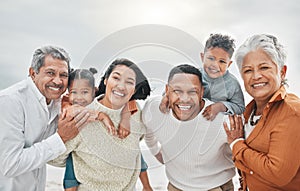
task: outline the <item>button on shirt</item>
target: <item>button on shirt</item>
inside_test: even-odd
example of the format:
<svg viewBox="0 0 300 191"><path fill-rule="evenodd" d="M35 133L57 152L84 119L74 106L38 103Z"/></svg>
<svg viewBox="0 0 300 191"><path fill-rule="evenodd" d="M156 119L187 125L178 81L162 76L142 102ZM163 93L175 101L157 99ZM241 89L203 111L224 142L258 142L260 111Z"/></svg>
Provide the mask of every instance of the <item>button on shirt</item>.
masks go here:
<svg viewBox="0 0 300 191"><path fill-rule="evenodd" d="M0 191L41 191L45 190L46 178L46 162L55 158L65 151L65 147L60 137L56 132L58 120L58 116L60 109L60 100L54 100L47 106L46 101L30 77L4 90L0 91L0 103L1 107L0 114L0 126L1 130L0 137Z"/></svg>

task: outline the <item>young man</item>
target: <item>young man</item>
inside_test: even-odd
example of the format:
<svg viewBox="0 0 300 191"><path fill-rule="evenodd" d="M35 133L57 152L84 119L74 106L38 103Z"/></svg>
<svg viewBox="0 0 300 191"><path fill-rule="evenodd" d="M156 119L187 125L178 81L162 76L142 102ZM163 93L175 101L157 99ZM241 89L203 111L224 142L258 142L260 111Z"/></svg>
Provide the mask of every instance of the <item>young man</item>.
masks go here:
<svg viewBox="0 0 300 191"><path fill-rule="evenodd" d="M213 121L206 120L202 114L203 108L213 103L203 98L202 75L198 69L189 65L180 65L173 68L170 72L166 89L166 95L168 98L171 111L165 114L160 112L159 108L161 97L155 97L147 101L143 110L143 120L147 128L147 133L145 137L145 141L153 155L166 166L166 173L169 180L168 190L172 190L176 191L185 190L193 191L206 190L212 191L219 190L233 191L232 177L235 175L234 165L231 159L231 152L227 141L227 137L223 127L224 113L219 113Z"/></svg>
<svg viewBox="0 0 300 191"><path fill-rule="evenodd" d="M68 83L69 63L70 59L67 53L63 49L50 46L45 46L35 51L29 72L30 78L22 81L6 89L0 91L0 103L1 107L0 114L0 124L1 128L0 139L0 190L7 191L41 191L45 190L46 178L46 165L47 161L54 159L66 150L64 143L74 137L78 134L78 128L82 127L87 121L89 113L81 108L70 108L67 117L65 110L59 118L59 113L61 106L60 98L67 88Z"/></svg>

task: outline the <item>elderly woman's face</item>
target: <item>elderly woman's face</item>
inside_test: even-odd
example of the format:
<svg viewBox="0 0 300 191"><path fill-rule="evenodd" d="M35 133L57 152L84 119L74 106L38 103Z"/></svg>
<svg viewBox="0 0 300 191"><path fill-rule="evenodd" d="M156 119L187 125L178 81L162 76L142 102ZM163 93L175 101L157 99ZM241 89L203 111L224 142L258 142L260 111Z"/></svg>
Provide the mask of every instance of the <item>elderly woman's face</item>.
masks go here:
<svg viewBox="0 0 300 191"><path fill-rule="evenodd" d="M242 76L244 83L245 88L248 93L257 101L263 101L268 102L275 92L280 88L282 80L284 79L286 72L286 67L279 69L277 65L271 59L263 50L260 49L255 51L249 52L244 58L241 71Z"/></svg>

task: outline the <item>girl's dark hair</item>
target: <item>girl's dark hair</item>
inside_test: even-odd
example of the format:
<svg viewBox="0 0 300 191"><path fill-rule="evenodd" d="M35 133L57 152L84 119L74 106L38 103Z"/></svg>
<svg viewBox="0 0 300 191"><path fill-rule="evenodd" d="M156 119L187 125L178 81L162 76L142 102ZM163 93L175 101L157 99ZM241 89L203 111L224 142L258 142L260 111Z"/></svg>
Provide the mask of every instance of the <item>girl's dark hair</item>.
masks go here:
<svg viewBox="0 0 300 191"><path fill-rule="evenodd" d="M141 99L143 100L147 98L150 94L151 89L147 79L137 65L131 61L123 58L124 59L117 59L110 64L104 75L101 79L100 83L98 87L98 91L96 93L96 97L102 94L105 94L106 86L104 83L105 79L108 79L110 75L115 68L116 66L121 65L127 66L135 72L136 76L135 92L131 98L129 99L132 100Z"/></svg>
<svg viewBox="0 0 300 191"><path fill-rule="evenodd" d="M70 75L69 73L68 88L72 82L76 79L85 79L89 81L89 83L90 87L94 88L95 86L95 81L94 74L98 72L97 71L95 68L90 68L89 70L85 69L75 69L77 70L71 69Z"/></svg>

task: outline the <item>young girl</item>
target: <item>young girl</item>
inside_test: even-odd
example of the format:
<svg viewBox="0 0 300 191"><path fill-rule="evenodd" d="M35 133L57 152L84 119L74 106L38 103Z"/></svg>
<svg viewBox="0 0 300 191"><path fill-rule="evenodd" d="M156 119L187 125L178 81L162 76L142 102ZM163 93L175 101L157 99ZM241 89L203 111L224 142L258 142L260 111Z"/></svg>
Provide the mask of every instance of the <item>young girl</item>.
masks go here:
<svg viewBox="0 0 300 191"><path fill-rule="evenodd" d="M63 162L65 158L72 151L75 156L74 165L77 178L81 183L78 188L83 189L87 188L95 190L123 190L130 187L131 188L135 185L136 179L136 172L140 172L141 161L139 153L138 141L144 131L143 127L140 123L139 111L131 116L135 118L131 122L134 132L122 140L122 139L110 135L107 131L103 131L104 125L98 122L94 122L89 124L80 132L78 136L66 144L67 152L55 161ZM123 60L117 60L111 64L102 80L97 94L106 93L87 107L95 110L107 113L116 125L120 120L120 111L128 104L129 100L144 99L150 94L150 88L148 82L137 66L130 61L122 59ZM83 88L89 85L88 80L75 80L71 73L70 78L70 93L69 98L72 103L86 105L92 101L91 96L93 93L93 88ZM73 180L65 180L64 184L66 188L70 187L69 182L75 189L78 183L73 175ZM148 179L140 178L144 186L144 190L151 190ZM122 160L121 164L115 163L120 156L130 159ZM106 161L109 159L115 162ZM68 164L65 168L70 168ZM135 168L138 167L139 171Z"/></svg>
<svg viewBox="0 0 300 191"><path fill-rule="evenodd" d="M69 105L73 105L76 104L80 106L84 107L90 104L94 100L95 94L95 80L93 75L98 71L93 68L88 69L90 70L84 69L77 69L71 71L69 77L68 88L69 94L63 97L63 108L65 108ZM74 172L73 165L72 153L71 152L67 159L66 164L66 168L63 183L63 185L66 191L72 191L76 190L79 183L76 179ZM99 112L98 114L94 115L98 120L103 121L106 127L111 127L111 132L115 132L111 121L109 117L103 112Z"/></svg>

